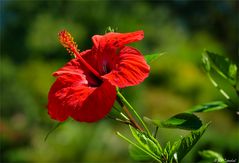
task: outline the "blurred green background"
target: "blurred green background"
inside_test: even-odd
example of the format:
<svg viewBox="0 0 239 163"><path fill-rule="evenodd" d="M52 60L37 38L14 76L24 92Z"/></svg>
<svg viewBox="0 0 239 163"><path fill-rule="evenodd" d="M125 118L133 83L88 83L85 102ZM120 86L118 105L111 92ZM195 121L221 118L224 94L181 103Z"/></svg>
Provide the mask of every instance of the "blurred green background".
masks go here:
<svg viewBox="0 0 239 163"><path fill-rule="evenodd" d="M115 135L116 130L127 134L127 127L116 123L107 118L97 123L86 124L69 120L50 135L45 143L44 138L50 129L55 125L56 121L49 119L46 108L48 91L55 79L50 75L67 62L70 58L66 51L59 43L57 35L60 30L66 29L73 35L81 50L89 49L92 45L91 38L94 34L104 34L107 27L117 28L119 32L129 32L142 29L145 33L145 38L140 42L132 44L144 54L149 54L161 52L167 53L152 65L150 77L138 86L127 88L124 92L132 104L141 114L153 118L163 120L173 115L184 111L197 104L217 100L223 100L223 98L211 84L203 71L201 64L201 54L205 48L228 57L238 64L238 10L239 6L237 0L199 1L180 0L164 1L145 0L139 1L92 1L80 0L70 1L62 0L56 1L34 0L0 0L1 22L0 21L1 48L0 76L1 88L0 104L1 108L0 131L0 145L1 149L0 162L112 162L135 162L129 158L127 143ZM198 162L200 158L197 150L210 149L220 153L227 159L236 159L239 153L238 136L238 123L236 118L228 109L211 113L198 114L204 122L212 121L212 124L190 154L185 157L184 162ZM159 141L164 145L166 141L179 139L185 132L178 130L161 129L159 133Z"/></svg>

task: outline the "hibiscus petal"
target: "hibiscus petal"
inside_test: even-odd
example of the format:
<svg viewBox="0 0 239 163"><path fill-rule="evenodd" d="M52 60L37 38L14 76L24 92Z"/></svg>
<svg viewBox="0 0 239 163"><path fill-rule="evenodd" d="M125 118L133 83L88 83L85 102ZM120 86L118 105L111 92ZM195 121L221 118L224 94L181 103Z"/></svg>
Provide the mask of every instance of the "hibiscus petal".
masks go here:
<svg viewBox="0 0 239 163"><path fill-rule="evenodd" d="M99 120L105 117L110 111L113 105L116 98L116 91L115 87L111 85L108 81L104 81L101 86L95 88L95 89L85 100L82 106L76 109L74 113L71 115L75 120L83 122L94 122Z"/></svg>
<svg viewBox="0 0 239 163"><path fill-rule="evenodd" d="M117 55L118 57L114 62L115 65L111 72L103 76L103 78L107 79L112 85L117 86L121 88L123 88L127 86L131 86L136 85L140 83L147 77L148 77L150 69L149 65L147 64L142 54L137 50L131 47L124 47L124 48L120 50L119 54Z"/></svg>
<svg viewBox="0 0 239 163"><path fill-rule="evenodd" d="M114 65L112 64L116 57L116 55L124 46L126 44L137 41L141 40L144 36L144 32L142 31L135 31L137 32L125 33L119 33L111 32L104 35L96 35L92 37L92 42L93 40L94 45L92 49L92 54L96 54L95 55L97 62L92 65L96 65L94 68L102 75L109 73Z"/></svg>
<svg viewBox="0 0 239 163"><path fill-rule="evenodd" d="M85 77L84 73L83 75L84 72L82 68L82 66L78 60L79 59L73 59L70 61L61 68L55 72L54 71L53 76L71 75L76 75L80 76L83 80Z"/></svg>
<svg viewBox="0 0 239 163"><path fill-rule="evenodd" d="M94 85L94 86L99 84L97 83L100 83L95 76L86 66L82 64L80 59L78 57L75 59L73 59L61 68L55 72L54 71L53 76L59 77L60 76L66 78L68 79L66 80L72 80L70 79L75 77L73 76L79 76L80 80L79 78L78 84L83 84L91 86ZM84 60L94 68L95 68L97 61L95 57L91 52L91 50L87 50L85 51L80 53L79 55L81 55Z"/></svg>
<svg viewBox="0 0 239 163"><path fill-rule="evenodd" d="M67 75L72 74L81 76L84 72L84 70L83 72L84 67L85 66L81 65L80 60L77 58L71 60L61 68L52 74L54 75L52 76L59 76L69 74ZM83 57L91 56L91 50L86 50L82 52L78 55L81 55Z"/></svg>
<svg viewBox="0 0 239 163"><path fill-rule="evenodd" d="M54 84L52 86L49 92L48 99L48 112L51 117L52 118L57 120L62 121L66 120L72 114L76 108L81 107L85 99L93 92L95 88L89 87L79 84L81 82L77 82L81 79L77 77L76 75L74 79L71 75L70 80L67 80L70 78L64 78L67 76L61 76L63 77L58 77Z"/></svg>
<svg viewBox="0 0 239 163"><path fill-rule="evenodd" d="M92 38L93 44L94 42L94 47L97 49L105 49L105 45L106 46L110 48L120 48L125 45L127 44L141 40L144 38L144 33L141 29L140 31L137 31L129 33L120 33L110 32L104 35L94 35Z"/></svg>
<svg viewBox="0 0 239 163"><path fill-rule="evenodd" d="M61 98L60 98L56 96L56 92L64 88L64 84L60 81L62 80L56 80L54 84L52 86L49 92L48 97L48 104L47 106L48 110L48 114L52 117L50 118L63 122L61 121L65 121L71 114L72 110L71 108L66 108L63 103Z"/></svg>

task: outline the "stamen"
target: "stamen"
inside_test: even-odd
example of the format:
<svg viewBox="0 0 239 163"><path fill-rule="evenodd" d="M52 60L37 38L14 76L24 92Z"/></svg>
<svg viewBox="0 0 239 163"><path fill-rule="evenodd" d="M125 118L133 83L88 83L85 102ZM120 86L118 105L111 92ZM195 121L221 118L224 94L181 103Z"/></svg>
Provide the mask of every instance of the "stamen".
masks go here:
<svg viewBox="0 0 239 163"><path fill-rule="evenodd" d="M65 30L62 31L58 34L60 43L67 49L67 51L75 57L76 57L74 51L78 51L77 52L79 51L77 47L77 44L75 43L73 38L70 33Z"/></svg>
<svg viewBox="0 0 239 163"><path fill-rule="evenodd" d="M64 30L60 32L58 36L59 36L59 39L62 45L66 48L68 52L74 56L76 58L80 59L80 60L82 63L84 65L97 77L101 80L102 80L102 78L100 74L90 65L83 59L79 52L78 47L77 49L77 45L74 41L73 38L70 33L65 30Z"/></svg>

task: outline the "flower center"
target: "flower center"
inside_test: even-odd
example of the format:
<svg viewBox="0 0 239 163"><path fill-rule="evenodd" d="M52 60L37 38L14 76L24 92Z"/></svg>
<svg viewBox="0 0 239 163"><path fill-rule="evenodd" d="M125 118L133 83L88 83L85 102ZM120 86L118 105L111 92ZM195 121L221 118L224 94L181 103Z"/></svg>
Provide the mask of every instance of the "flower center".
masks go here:
<svg viewBox="0 0 239 163"><path fill-rule="evenodd" d="M86 74L86 79L88 82L88 86L93 87L98 87L104 82L93 74L91 73L90 72L87 76Z"/></svg>
<svg viewBox="0 0 239 163"><path fill-rule="evenodd" d="M104 74L108 74L110 72L110 68L106 61L103 61L103 65L102 63L103 67L103 70Z"/></svg>

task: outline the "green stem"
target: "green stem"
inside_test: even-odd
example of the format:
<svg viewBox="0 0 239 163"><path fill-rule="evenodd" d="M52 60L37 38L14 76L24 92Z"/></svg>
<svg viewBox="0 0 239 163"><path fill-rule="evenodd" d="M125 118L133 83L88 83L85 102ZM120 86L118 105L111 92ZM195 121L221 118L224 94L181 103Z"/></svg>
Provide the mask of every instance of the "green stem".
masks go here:
<svg viewBox="0 0 239 163"><path fill-rule="evenodd" d="M44 141L46 141L51 133L55 130L62 124L65 122L58 122L47 134L44 139Z"/></svg>
<svg viewBox="0 0 239 163"><path fill-rule="evenodd" d="M151 136L151 134L144 122L137 112L135 110L124 97L120 92L118 88L117 90L117 94L120 99L125 105L125 106L131 110L135 115L141 123L145 129L148 135Z"/></svg>

